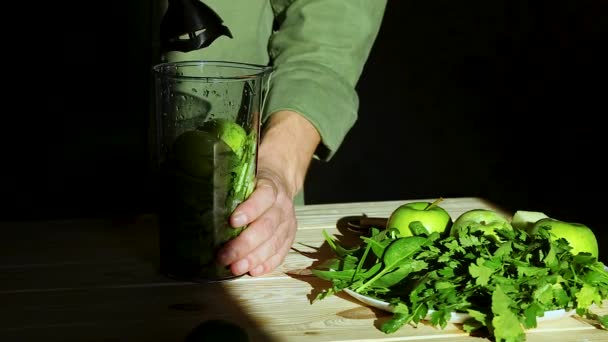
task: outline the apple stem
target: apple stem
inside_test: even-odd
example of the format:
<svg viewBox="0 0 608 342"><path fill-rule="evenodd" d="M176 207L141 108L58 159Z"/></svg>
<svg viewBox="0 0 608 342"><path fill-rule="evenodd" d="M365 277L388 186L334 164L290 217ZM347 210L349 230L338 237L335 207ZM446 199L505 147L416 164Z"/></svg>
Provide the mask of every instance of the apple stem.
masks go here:
<svg viewBox="0 0 608 342"><path fill-rule="evenodd" d="M444 200L442 197L440 197L437 199L425 208L424 210L429 210L433 208L434 207L438 206L438 204Z"/></svg>

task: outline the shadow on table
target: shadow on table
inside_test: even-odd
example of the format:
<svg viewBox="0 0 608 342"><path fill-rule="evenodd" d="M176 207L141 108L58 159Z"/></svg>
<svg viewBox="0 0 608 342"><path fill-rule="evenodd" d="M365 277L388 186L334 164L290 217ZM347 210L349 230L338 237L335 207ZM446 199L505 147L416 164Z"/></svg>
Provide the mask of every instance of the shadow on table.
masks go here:
<svg viewBox="0 0 608 342"><path fill-rule="evenodd" d="M309 283L312 289L308 297L311 304L323 293L331 288L331 282L318 278L312 274L312 270L321 266L336 255L326 240L322 245L317 247L301 244L307 249L311 249L314 251L304 251L294 246L292 250L308 258L315 260L308 268L287 272L287 275L295 279ZM340 234L332 237L337 243L346 248L354 248L362 243L361 236L368 236L372 225L361 225L358 223L363 221L381 224L375 226L381 228L382 220L371 219L366 216L347 216L341 218L337 221L336 226ZM335 313L339 316L350 319L377 319L375 324L378 328L385 321L391 318L392 314L373 307L369 307L345 293L339 292L334 295L359 305L362 307L359 307Z"/></svg>
<svg viewBox="0 0 608 342"><path fill-rule="evenodd" d="M145 216L114 218L108 232L119 233L111 238L123 256L133 258L134 266L132 274L113 274L114 280L119 283L124 283L131 294L123 296L116 303L115 307L133 307L133 314L140 314L138 318L149 322L149 328L144 331L134 327L131 332L133 340L191 342L217 341L254 342L270 342L275 341L249 314L230 290L230 280L215 282L193 282L170 278L162 274L160 270L158 222L154 214ZM107 337L114 337L112 329L106 329ZM117 313L107 312L107 317L114 317ZM137 318L132 315L127 321Z"/></svg>
<svg viewBox="0 0 608 342"><path fill-rule="evenodd" d="M0 240L0 267L3 271L0 277L0 341L124 341L169 342L218 341L217 335L228 341L275 341L234 295L239 288L228 282L206 284L175 281L158 274L158 238L154 220L147 217L135 218L40 221L17 223L0 223L0 230L5 232Z"/></svg>

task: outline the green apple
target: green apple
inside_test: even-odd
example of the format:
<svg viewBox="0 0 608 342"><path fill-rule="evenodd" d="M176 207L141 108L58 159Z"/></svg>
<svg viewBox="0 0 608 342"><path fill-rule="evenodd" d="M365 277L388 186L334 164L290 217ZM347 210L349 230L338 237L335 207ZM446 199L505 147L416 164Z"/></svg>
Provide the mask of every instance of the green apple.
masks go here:
<svg viewBox="0 0 608 342"><path fill-rule="evenodd" d="M181 170L194 177L207 178L212 177L214 168L214 145L221 142L214 135L207 132L196 130L191 130L183 133L176 138L172 147L173 157L177 165ZM225 147L226 151L230 151L228 147L222 143Z"/></svg>
<svg viewBox="0 0 608 342"><path fill-rule="evenodd" d="M454 222L451 228L450 235L454 236L458 234L458 231L467 227L481 229L485 235L493 237L499 241L502 239L496 234L496 229L513 229L508 219L493 210L477 208L467 211L461 214Z"/></svg>
<svg viewBox="0 0 608 342"><path fill-rule="evenodd" d="M398 229L402 237L414 235L410 229L410 224L416 222L421 223L428 233L437 232L441 234L449 228L452 222L450 215L445 209L437 205L438 201L432 203L428 202L420 201L403 204L393 211L389 217L387 224L387 229L394 228Z"/></svg>
<svg viewBox="0 0 608 342"><path fill-rule="evenodd" d="M514 214L511 220L511 224L514 229L523 230L529 232L537 221L544 218L548 218L548 216L542 212L532 211L517 210Z"/></svg>
<svg viewBox="0 0 608 342"><path fill-rule="evenodd" d="M532 229L532 233L535 233L542 226L551 228L550 232L553 239L564 238L572 248L570 252L575 255L581 252L587 252L598 258L599 250L598 242L594 233L589 227L583 224L574 222L568 222L551 218L543 218L535 223Z"/></svg>
<svg viewBox="0 0 608 342"><path fill-rule="evenodd" d="M246 132L241 126L234 122L226 119L217 118L206 121L199 129L209 132L217 136L217 138L225 142L240 159L247 136Z"/></svg>

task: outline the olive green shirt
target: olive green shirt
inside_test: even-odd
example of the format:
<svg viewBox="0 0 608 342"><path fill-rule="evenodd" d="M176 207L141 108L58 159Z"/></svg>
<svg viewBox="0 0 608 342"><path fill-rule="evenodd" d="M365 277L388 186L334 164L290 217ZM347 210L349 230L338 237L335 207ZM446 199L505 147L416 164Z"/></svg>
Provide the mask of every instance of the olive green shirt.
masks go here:
<svg viewBox="0 0 608 342"><path fill-rule="evenodd" d="M357 119L359 102L355 87L379 30L387 0L204 0L218 14L232 33L233 38L222 36L206 48L186 53L174 52L166 55L167 61L188 60L220 60L274 66L263 115L264 122L272 113L282 110L294 111L306 117L318 130L322 142L314 157L325 161L330 159L339 148L344 138Z"/></svg>

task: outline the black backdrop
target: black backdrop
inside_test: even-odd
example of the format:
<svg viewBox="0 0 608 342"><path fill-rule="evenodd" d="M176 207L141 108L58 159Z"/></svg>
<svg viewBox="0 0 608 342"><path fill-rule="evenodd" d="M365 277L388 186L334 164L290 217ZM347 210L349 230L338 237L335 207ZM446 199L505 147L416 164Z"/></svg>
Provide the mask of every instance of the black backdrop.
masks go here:
<svg viewBox="0 0 608 342"><path fill-rule="evenodd" d="M327 163L313 162L305 188L308 203L366 201L465 196L483 196L509 209L542 210L553 216L588 223L605 240L604 192L606 181L603 116L607 113L606 98L608 71L606 6L600 1L390 1L378 39L357 88L361 99L360 118L333 159ZM4 44L17 46L1 57L6 63L4 102L2 185L4 219L24 219L114 215L144 212L151 208L146 139L149 105L150 67L154 62L154 7L146 0L98 4L93 10L56 3L21 22L40 30L28 40L4 28Z"/></svg>
<svg viewBox="0 0 608 342"><path fill-rule="evenodd" d="M532 209L563 210L566 216L572 210L586 216L588 207L602 207L596 203L585 203L586 198L600 199L600 193L606 184L602 162L604 152L602 117L606 112L607 44L607 22L600 13L605 13L606 7L590 1L574 2L560 1L530 2L520 1L465 2L435 1L428 2L390 1L382 30L358 87L361 98L361 117L335 159L326 164L315 162L311 170L307 190L309 200L316 202L472 195L486 196L505 205Z"/></svg>

